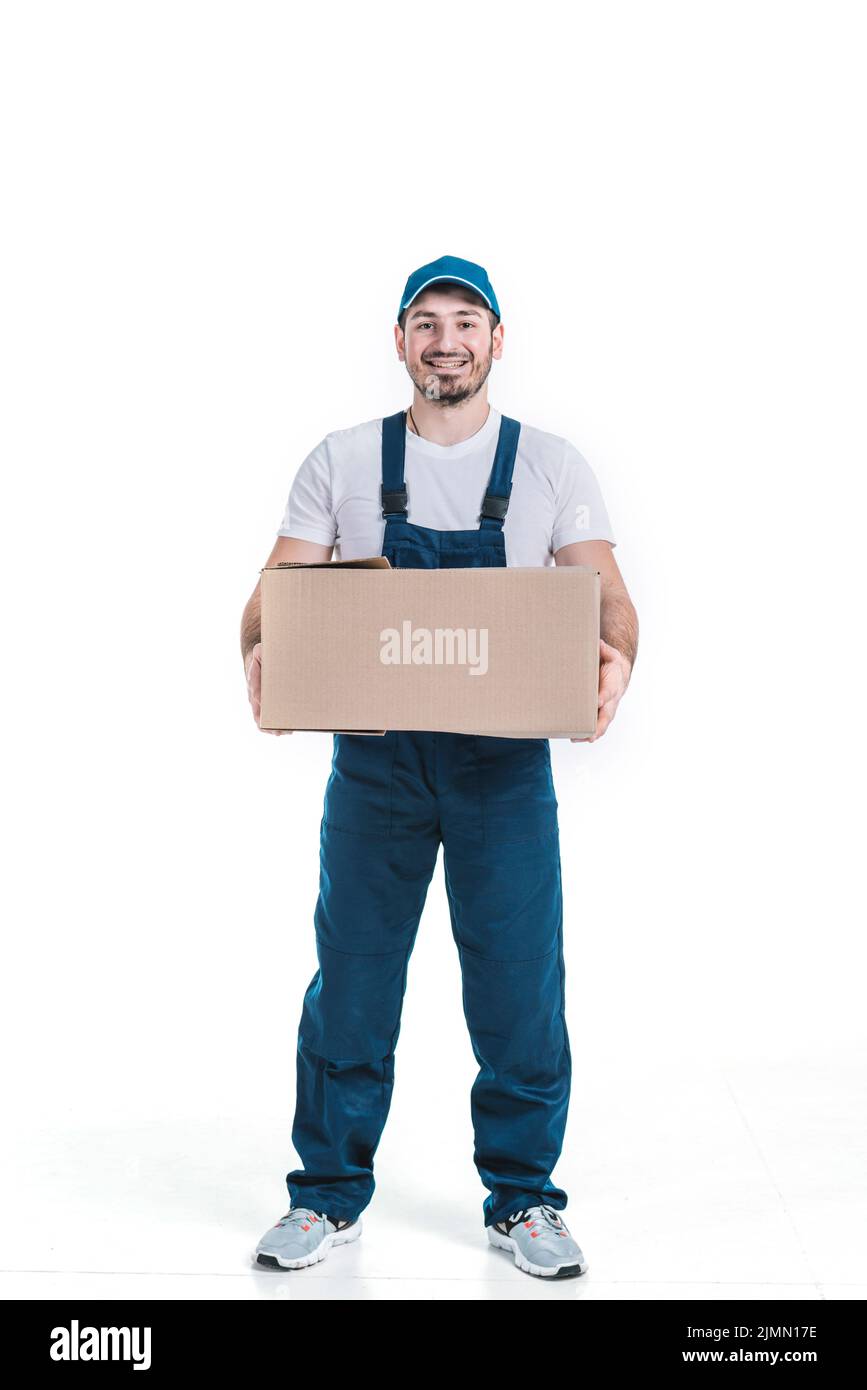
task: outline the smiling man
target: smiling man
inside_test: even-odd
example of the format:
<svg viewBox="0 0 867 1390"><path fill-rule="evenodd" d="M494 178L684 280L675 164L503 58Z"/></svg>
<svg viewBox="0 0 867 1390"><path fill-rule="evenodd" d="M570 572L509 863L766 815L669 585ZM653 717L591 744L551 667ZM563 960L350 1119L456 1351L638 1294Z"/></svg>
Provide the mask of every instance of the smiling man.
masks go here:
<svg viewBox="0 0 867 1390"><path fill-rule="evenodd" d="M488 1193L482 1207L489 1240L528 1274L555 1279L584 1274L588 1262L560 1216L568 1196L550 1177L562 1149L571 1085L571 1053L565 1017L563 911L557 809L548 741L391 730L384 738L336 733L320 831L320 889L314 920L319 967L305 992L297 1043L297 1098L292 1140L304 1166L285 1175L292 1208L257 1244L257 1264L286 1270L307 1267L361 1234L361 1215L374 1193L373 1159L388 1117L408 964L441 843L452 927L462 969L464 1013L479 1070L471 1091L475 1167ZM396 350L414 385L411 407L326 436L298 468L269 563L387 556L394 567L429 568L590 564L600 571L602 584L599 709L594 741L607 730L632 675L639 623L612 551L616 543L599 485L588 463L569 441L504 415L487 401L491 363L503 354L504 331L498 302L484 267L446 255L409 275L394 325ZM260 717L260 585L243 612L241 643L254 717Z"/></svg>
<svg viewBox="0 0 867 1390"><path fill-rule="evenodd" d="M496 313L472 289L461 290L457 283L451 291L443 291L441 281L433 281L415 300L411 308L403 311L396 329L398 353L406 363L417 392L425 399L435 399L452 407L469 400L483 390L495 356L501 356L503 331ZM460 418L452 413L452 423L456 424ZM481 403L487 405L486 390Z"/></svg>

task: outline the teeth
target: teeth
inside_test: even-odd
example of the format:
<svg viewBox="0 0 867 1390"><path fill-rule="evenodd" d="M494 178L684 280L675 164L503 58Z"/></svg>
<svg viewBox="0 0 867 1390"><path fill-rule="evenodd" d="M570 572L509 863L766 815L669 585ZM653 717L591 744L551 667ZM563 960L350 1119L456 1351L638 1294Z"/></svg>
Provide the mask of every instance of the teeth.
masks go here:
<svg viewBox="0 0 867 1390"><path fill-rule="evenodd" d="M465 359L459 362L453 361L445 361L434 359L432 363L433 365L450 367L455 367L465 365L468 359Z"/></svg>

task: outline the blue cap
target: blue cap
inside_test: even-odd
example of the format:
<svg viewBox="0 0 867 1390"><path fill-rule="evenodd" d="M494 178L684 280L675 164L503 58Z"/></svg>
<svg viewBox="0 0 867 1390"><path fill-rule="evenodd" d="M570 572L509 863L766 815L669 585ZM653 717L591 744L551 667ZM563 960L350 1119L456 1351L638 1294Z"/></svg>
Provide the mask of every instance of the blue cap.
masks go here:
<svg viewBox="0 0 867 1390"><path fill-rule="evenodd" d="M485 269L481 266L458 257L442 256L437 260L419 268L410 275L406 283L396 320L424 288L434 283L447 282L462 284L470 288L480 295L499 318L500 311L494 291Z"/></svg>

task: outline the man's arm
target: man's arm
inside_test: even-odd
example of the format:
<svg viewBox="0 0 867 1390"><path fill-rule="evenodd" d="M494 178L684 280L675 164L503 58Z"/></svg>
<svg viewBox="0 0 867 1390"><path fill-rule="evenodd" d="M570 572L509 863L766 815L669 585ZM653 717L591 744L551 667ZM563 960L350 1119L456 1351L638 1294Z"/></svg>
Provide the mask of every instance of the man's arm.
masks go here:
<svg viewBox="0 0 867 1390"><path fill-rule="evenodd" d="M629 683L637 654L638 640L638 617L613 553L613 548L608 541L597 540L571 543L554 553L557 565L588 565L598 570L601 578L599 711L596 733L586 741L593 741L605 732Z"/></svg>
<svg viewBox="0 0 867 1390"><path fill-rule="evenodd" d="M240 637L242 654L248 689L248 694L256 722L259 723L261 690L261 577L246 605L242 616ZM323 563L330 562L334 547L303 540L279 536L265 566L272 566L284 562ZM284 731L266 730L270 733L279 733Z"/></svg>
<svg viewBox="0 0 867 1390"><path fill-rule="evenodd" d="M285 562L319 563L330 562L334 547L288 537L279 536L264 566L269 567ZM246 669L248 658L252 650L261 641L261 578L257 584L244 609L241 625L241 642L242 658Z"/></svg>

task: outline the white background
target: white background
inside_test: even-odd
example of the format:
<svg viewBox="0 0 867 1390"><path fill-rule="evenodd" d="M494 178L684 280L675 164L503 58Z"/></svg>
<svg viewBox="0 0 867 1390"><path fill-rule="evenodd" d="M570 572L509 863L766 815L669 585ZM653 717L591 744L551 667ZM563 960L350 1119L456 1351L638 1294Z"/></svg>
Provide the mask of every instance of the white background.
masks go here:
<svg viewBox="0 0 867 1390"><path fill-rule="evenodd" d="M610 1279L643 1277L629 1255L642 1232L658 1258L684 1179L702 1165L702 1192L717 1188L719 1149L705 1099L719 1090L757 1144L775 1191L784 1190L759 1122L769 1120L816 1230L825 1198L842 1201L840 1261L802 1267L806 1238L767 1277L810 1284L859 1280L864 1200L845 1191L865 1156L863 535L865 492L864 46L858 6L842 4L464 4L457 10L398 6L152 3L8 5L0 34L4 196L2 277L5 899L3 994L4 1118L13 1141L4 1190L22 1225L1 1263L17 1270L54 1267L40 1243L62 1207L114 1239L133 1192L152 1223L223 1220L241 1247L286 1210L297 1020L316 962L312 923L330 735L261 735L247 703L239 645L240 614L272 547L296 466L322 435L408 404L411 384L392 346L395 311L408 272L445 252L485 264L502 306L506 351L489 378L489 399L508 414L570 438L597 471L642 629L633 682L608 733L594 745L552 743L564 862L567 1013L576 1067L566 1147L554 1177L569 1190L573 1232L607 1262L616 1203L632 1202ZM474 1072L439 859L410 968L392 1113L377 1158L377 1201L420 1212L454 1197L475 1241L485 1193L473 1169L468 1095ZM135 1239L119 1253L71 1246L56 1256L59 1269L150 1268ZM201 1271L205 1239L192 1252L178 1239L157 1269ZM214 1266L236 1271L235 1245Z"/></svg>

